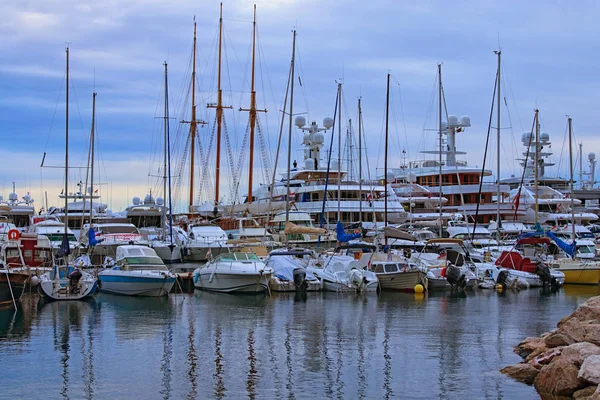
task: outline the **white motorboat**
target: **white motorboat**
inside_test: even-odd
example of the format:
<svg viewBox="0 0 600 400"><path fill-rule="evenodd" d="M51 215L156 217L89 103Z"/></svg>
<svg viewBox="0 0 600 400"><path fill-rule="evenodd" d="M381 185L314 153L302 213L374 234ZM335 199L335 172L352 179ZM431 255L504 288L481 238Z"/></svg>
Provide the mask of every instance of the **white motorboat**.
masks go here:
<svg viewBox="0 0 600 400"><path fill-rule="evenodd" d="M334 255L316 260L317 261L306 269L322 281L323 290L337 292L374 292L378 290L379 286L379 281L375 273L371 271L362 269L359 263L354 257L342 255Z"/></svg>
<svg viewBox="0 0 600 400"><path fill-rule="evenodd" d="M94 254L98 254L104 256L116 257L116 251L119 246L124 245L147 245L148 241L144 236L140 234L136 226L130 223L113 222L111 223L95 223L90 227L89 223L84 225L82 235L80 239L85 245L93 245L94 249ZM95 238L95 244L90 243L91 236ZM93 228L93 232L89 231Z"/></svg>
<svg viewBox="0 0 600 400"><path fill-rule="evenodd" d="M55 264L53 270L40 275L38 288L43 295L52 300L80 300L95 295L97 288L97 280L93 275L78 268L68 265L61 265Z"/></svg>
<svg viewBox="0 0 600 400"><path fill-rule="evenodd" d="M270 253L269 257L266 262L267 266L273 269L273 274L269 284L272 291L282 292L299 291L319 291L322 287L322 283L311 273L307 271L299 258L306 254L308 255L311 253L305 252L274 251Z"/></svg>
<svg viewBox="0 0 600 400"><path fill-rule="evenodd" d="M166 295L170 292L175 282L177 275L169 271L154 249L148 247L137 245L124 245L117 248L116 261L115 265L98 273L101 291L116 294L136 296L143 296L158 297Z"/></svg>
<svg viewBox="0 0 600 400"><path fill-rule="evenodd" d="M188 238L185 247L185 251L186 259L190 261L205 261L222 253L228 253L230 247L227 243L228 238L226 232L219 226L207 224L191 224L188 228Z"/></svg>
<svg viewBox="0 0 600 400"><path fill-rule="evenodd" d="M203 266L195 270L193 280L196 288L205 290L232 293L259 293L268 290L270 280L273 273L273 270L257 257L254 253L244 252L234 252L232 253L223 253L213 259Z"/></svg>

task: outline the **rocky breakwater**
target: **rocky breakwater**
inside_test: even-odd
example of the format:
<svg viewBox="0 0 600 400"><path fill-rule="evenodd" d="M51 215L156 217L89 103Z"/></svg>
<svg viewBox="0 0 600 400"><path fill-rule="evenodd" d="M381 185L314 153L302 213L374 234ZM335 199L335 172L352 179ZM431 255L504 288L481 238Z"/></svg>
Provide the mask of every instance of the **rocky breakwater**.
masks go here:
<svg viewBox="0 0 600 400"><path fill-rule="evenodd" d="M570 315L559 321L555 330L543 334L539 337L528 337L516 346L513 350L525 360L520 363L502 368L501 372L521 382L534 386L542 398L567 398L600 400L600 390L598 386L600 382L600 295L587 300Z"/></svg>

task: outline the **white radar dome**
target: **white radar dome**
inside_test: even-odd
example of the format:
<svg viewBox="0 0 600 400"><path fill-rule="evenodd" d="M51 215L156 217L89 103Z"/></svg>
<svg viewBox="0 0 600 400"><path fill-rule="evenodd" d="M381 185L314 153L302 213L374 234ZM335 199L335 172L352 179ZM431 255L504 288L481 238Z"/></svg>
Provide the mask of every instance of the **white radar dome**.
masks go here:
<svg viewBox="0 0 600 400"><path fill-rule="evenodd" d="M144 199L144 203L146 204L150 204L154 203L154 199L151 194L147 194Z"/></svg>
<svg viewBox="0 0 600 400"><path fill-rule="evenodd" d="M448 118L448 126L452 127L453 126L457 126L458 124L458 117L454 115L449 115Z"/></svg>
<svg viewBox="0 0 600 400"><path fill-rule="evenodd" d="M526 145L528 144L530 140L533 140L533 133L531 132L524 132L521 137L523 143Z"/></svg>
<svg viewBox="0 0 600 400"><path fill-rule="evenodd" d="M595 157L595 153L591 152L588 155L589 162L590 161L594 161L596 156Z"/></svg>
<svg viewBox="0 0 600 400"><path fill-rule="evenodd" d="M159 207L160 206L164 205L164 201L162 197L158 197L157 199L156 197L156 203Z"/></svg>
<svg viewBox="0 0 600 400"><path fill-rule="evenodd" d="M134 197L132 201L134 205L139 205L141 201L139 197L135 196L137 197Z"/></svg>
<svg viewBox="0 0 600 400"><path fill-rule="evenodd" d="M460 117L459 121L459 125L463 127L471 127L471 121L469 116L465 115L464 115Z"/></svg>
<svg viewBox="0 0 600 400"><path fill-rule="evenodd" d="M323 126L327 129L331 128L333 125L333 118L329 117L325 117L323 120Z"/></svg>
<svg viewBox="0 0 600 400"><path fill-rule="evenodd" d="M318 132L314 135L314 142L318 144L322 144L324 141L324 135L322 133Z"/></svg>
<svg viewBox="0 0 600 400"><path fill-rule="evenodd" d="M303 136L303 144L309 144L310 140L310 135L311 134L307 133Z"/></svg>
<svg viewBox="0 0 600 400"><path fill-rule="evenodd" d="M9 194L9 200L12 201L17 201L18 199L18 195L14 192L13 192Z"/></svg>
<svg viewBox="0 0 600 400"><path fill-rule="evenodd" d="M549 134L547 133L541 133L539 137L541 142L548 142L549 140Z"/></svg>
<svg viewBox="0 0 600 400"><path fill-rule="evenodd" d="M28 194L27 194L22 198L26 201L24 202L30 202L31 200L31 196Z"/></svg>
<svg viewBox="0 0 600 400"><path fill-rule="evenodd" d="M295 119L295 125L300 128L304 127L306 124L306 118L303 116L297 116Z"/></svg>
<svg viewBox="0 0 600 400"><path fill-rule="evenodd" d="M304 160L305 165L304 166L305 169L310 170L314 169L314 160L309 159L305 159L307 160Z"/></svg>

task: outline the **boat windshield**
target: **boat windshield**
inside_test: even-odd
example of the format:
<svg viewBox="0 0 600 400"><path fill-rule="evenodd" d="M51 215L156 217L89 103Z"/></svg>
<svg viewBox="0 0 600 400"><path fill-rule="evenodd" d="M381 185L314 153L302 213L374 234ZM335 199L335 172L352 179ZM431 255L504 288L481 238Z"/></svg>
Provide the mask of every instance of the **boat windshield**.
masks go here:
<svg viewBox="0 0 600 400"><path fill-rule="evenodd" d="M165 265L159 257L153 257L139 256L137 257L131 257L123 258L121 262L125 265Z"/></svg>
<svg viewBox="0 0 600 400"><path fill-rule="evenodd" d="M233 253L226 253L222 254L219 256L221 260L226 261L259 261L259 258L253 253L235 252Z"/></svg>
<svg viewBox="0 0 600 400"><path fill-rule="evenodd" d="M112 226L102 226L99 230L104 234L134 234L138 233L137 228L133 225L116 225Z"/></svg>
<svg viewBox="0 0 600 400"><path fill-rule="evenodd" d="M594 246L586 245L584 246L577 246L577 252L581 254L595 254L595 248Z"/></svg>
<svg viewBox="0 0 600 400"><path fill-rule="evenodd" d="M64 234L62 233L55 233L53 234L45 234L45 236L47 236L50 241L55 242L62 242ZM74 234L68 234L68 241L71 242L76 242L77 240Z"/></svg>

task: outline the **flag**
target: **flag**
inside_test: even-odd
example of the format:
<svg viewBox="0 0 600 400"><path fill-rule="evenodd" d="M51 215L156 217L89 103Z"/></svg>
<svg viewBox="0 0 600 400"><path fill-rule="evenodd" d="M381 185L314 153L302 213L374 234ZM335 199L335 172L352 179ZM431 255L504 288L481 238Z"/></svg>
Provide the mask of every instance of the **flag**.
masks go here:
<svg viewBox="0 0 600 400"><path fill-rule="evenodd" d="M59 249L55 255L59 258L68 256L70 253L70 249L69 240L67 232L63 233L63 238Z"/></svg>

